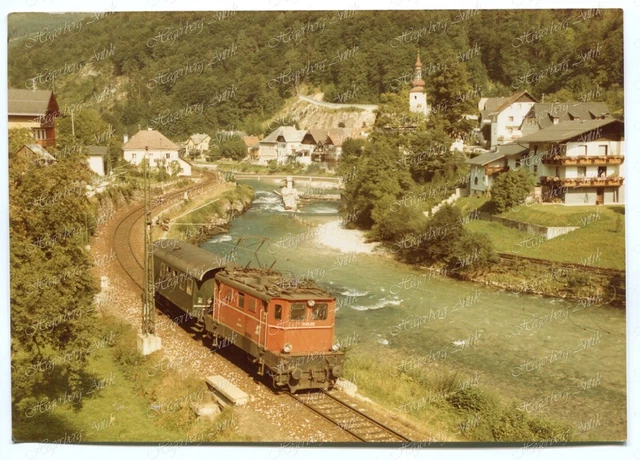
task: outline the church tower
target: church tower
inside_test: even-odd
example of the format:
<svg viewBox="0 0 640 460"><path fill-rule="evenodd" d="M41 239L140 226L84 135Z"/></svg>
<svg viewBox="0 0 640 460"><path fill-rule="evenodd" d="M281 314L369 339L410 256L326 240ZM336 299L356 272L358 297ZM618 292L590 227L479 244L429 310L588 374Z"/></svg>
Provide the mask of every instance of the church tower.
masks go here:
<svg viewBox="0 0 640 460"><path fill-rule="evenodd" d="M414 78L411 83L412 87L409 94L410 100L410 111L423 114L428 115L430 111L427 102L427 96L425 90L425 83L422 77L422 65L418 51L418 54L414 70Z"/></svg>

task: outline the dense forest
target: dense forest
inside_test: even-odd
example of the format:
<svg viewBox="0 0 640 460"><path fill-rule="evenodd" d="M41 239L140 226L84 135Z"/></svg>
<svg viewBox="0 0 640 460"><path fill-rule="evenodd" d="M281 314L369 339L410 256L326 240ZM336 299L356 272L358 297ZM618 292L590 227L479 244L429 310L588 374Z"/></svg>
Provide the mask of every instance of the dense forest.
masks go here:
<svg viewBox="0 0 640 460"><path fill-rule="evenodd" d="M428 99L436 107L448 107L457 99L469 98L474 105L480 96L508 95L516 90L527 89L535 96L550 101L605 99L613 113L622 116L623 58L623 10L586 10L547 10L385 11L195 12L50 14L12 14L9 18L9 84L17 88L54 88L63 112L97 109L118 133L134 133L139 125L155 127L171 137L181 140L195 132L214 132L218 129L243 129L252 133L262 133L261 122L274 115L294 94L324 92L329 102L380 103L382 94L400 92L408 86L418 50L422 58Z"/></svg>

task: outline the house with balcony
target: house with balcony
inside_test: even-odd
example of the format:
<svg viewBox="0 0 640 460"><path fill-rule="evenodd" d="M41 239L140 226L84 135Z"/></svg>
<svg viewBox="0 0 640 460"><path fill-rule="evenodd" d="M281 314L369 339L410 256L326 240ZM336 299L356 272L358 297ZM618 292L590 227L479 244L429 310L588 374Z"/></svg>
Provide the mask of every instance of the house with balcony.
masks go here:
<svg viewBox="0 0 640 460"><path fill-rule="evenodd" d="M299 151L306 151L310 156L311 145L303 146L302 141L308 131L299 130L292 126L281 126L260 141L258 153L258 164L266 164L270 161L275 160L279 163L285 163L288 157L296 156Z"/></svg>
<svg viewBox="0 0 640 460"><path fill-rule="evenodd" d="M32 132L36 143L45 148L51 147L55 147L55 118L61 115L55 96L51 90L8 89L8 91L8 129L21 128L29 128Z"/></svg>
<svg viewBox="0 0 640 460"><path fill-rule="evenodd" d="M485 153L470 159L466 163L470 165L469 187L471 196L483 195L491 189L493 181L498 174L522 167L522 159L526 157L528 153L528 147L517 144L507 144L498 146L496 151Z"/></svg>
<svg viewBox="0 0 640 460"><path fill-rule="evenodd" d="M534 104L538 102L534 97L525 90L514 94L509 97L500 97L484 98L480 99L478 107L480 111L480 125L481 131L484 126L490 125L490 146L493 147L513 142L523 136L521 129L522 122L525 116L530 110Z"/></svg>
<svg viewBox="0 0 640 460"><path fill-rule="evenodd" d="M191 164L179 157L179 147L161 133L148 127L147 130L139 130L131 139L125 138L125 142L122 148L124 159L128 162L134 165L140 165L144 158L148 158L150 167L165 167L167 172L171 173L171 163L177 161L181 169L178 176L191 176Z"/></svg>
<svg viewBox="0 0 640 460"><path fill-rule="evenodd" d="M522 161L525 167L534 173L538 182L542 187L542 197L559 197L563 203L570 205L619 204L624 203L624 122L611 118L587 120L570 120L557 123L521 138L519 144L527 146L529 153Z"/></svg>
<svg viewBox="0 0 640 460"><path fill-rule="evenodd" d="M539 103L535 103L525 116L521 127L522 135L525 136L565 121L579 121L612 118L608 107L605 102L601 102L589 101L590 102Z"/></svg>

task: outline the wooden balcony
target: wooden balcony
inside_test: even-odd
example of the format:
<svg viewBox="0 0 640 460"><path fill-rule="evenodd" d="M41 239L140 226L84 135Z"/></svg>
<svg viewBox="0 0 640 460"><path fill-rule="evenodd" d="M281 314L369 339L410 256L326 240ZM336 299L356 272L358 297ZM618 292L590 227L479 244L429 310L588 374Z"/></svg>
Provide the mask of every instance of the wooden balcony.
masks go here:
<svg viewBox="0 0 640 460"><path fill-rule="evenodd" d="M604 187L619 186L623 185L624 178L619 176L599 177L588 177L566 178L551 177L547 176L543 176L539 178L542 185L572 187Z"/></svg>
<svg viewBox="0 0 640 460"><path fill-rule="evenodd" d="M48 139L44 139L36 140L36 143L46 149L46 148L51 147L55 147L56 143L56 142L55 138L46 138Z"/></svg>
<svg viewBox="0 0 640 460"><path fill-rule="evenodd" d="M618 165L622 164L624 160L624 156L620 155L589 156L583 155L581 156L557 156L550 158L543 158L542 163L550 165L575 165L579 166L594 165Z"/></svg>
<svg viewBox="0 0 640 460"><path fill-rule="evenodd" d="M493 167L485 167L485 175L491 175L498 174L503 172L507 172L510 168L507 166L495 166Z"/></svg>

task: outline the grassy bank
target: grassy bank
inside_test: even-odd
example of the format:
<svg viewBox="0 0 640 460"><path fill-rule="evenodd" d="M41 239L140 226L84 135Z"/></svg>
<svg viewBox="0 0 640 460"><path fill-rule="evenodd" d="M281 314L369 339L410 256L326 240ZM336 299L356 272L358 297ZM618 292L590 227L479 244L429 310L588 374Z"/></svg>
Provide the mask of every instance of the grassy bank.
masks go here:
<svg viewBox="0 0 640 460"><path fill-rule="evenodd" d="M287 174L319 176L324 176L331 177L336 175L326 170L319 165L314 163L307 166L295 163L284 165L261 165L246 163L239 163L217 163L217 171L232 173L241 173L262 175L281 174Z"/></svg>
<svg viewBox="0 0 640 460"><path fill-rule="evenodd" d="M525 205L498 215L508 219L545 226L571 226L579 228L569 233L549 240L544 240L532 235L503 225L499 223L472 219L466 226L470 231L483 233L489 237L497 251L511 254L544 259L560 262L573 263L620 270L625 270L625 208L620 206L611 207L599 206L569 206L546 204L538 204L529 206ZM459 199L455 204L464 215L486 204L487 198L468 197Z"/></svg>
<svg viewBox="0 0 640 460"><path fill-rule="evenodd" d="M214 234L226 231L231 219L249 208L255 195L254 189L244 184L227 183L205 196L191 200L187 200L163 213L162 218L168 218L170 222L169 230L164 232L159 228L154 229L154 238L175 238L190 242L195 244Z"/></svg>
<svg viewBox="0 0 640 460"><path fill-rule="evenodd" d="M198 420L190 404L213 401L202 379L171 366L160 351L144 358L136 349L136 332L132 326L110 316L101 315L98 335L88 357L88 383L82 392L81 407L75 410L71 404L60 403L52 410L39 411L35 416L20 414L14 417L13 438L22 441L45 441L55 444L51 446L39 446L45 453L59 444L93 442L155 442L183 444L187 442L248 441L234 436L233 412L225 411L213 421L205 422Z"/></svg>
<svg viewBox="0 0 640 460"><path fill-rule="evenodd" d="M347 356L344 373L356 382L361 394L374 400L394 413L397 417L409 420L422 431L426 428L430 439L440 442L449 441L482 441L517 442L552 441L561 442L574 440L571 426L540 416L533 416L515 406L515 402L504 400L495 392L479 384L477 376L464 376L440 366L402 361L390 351L384 352L374 362L363 353L352 351Z"/></svg>

